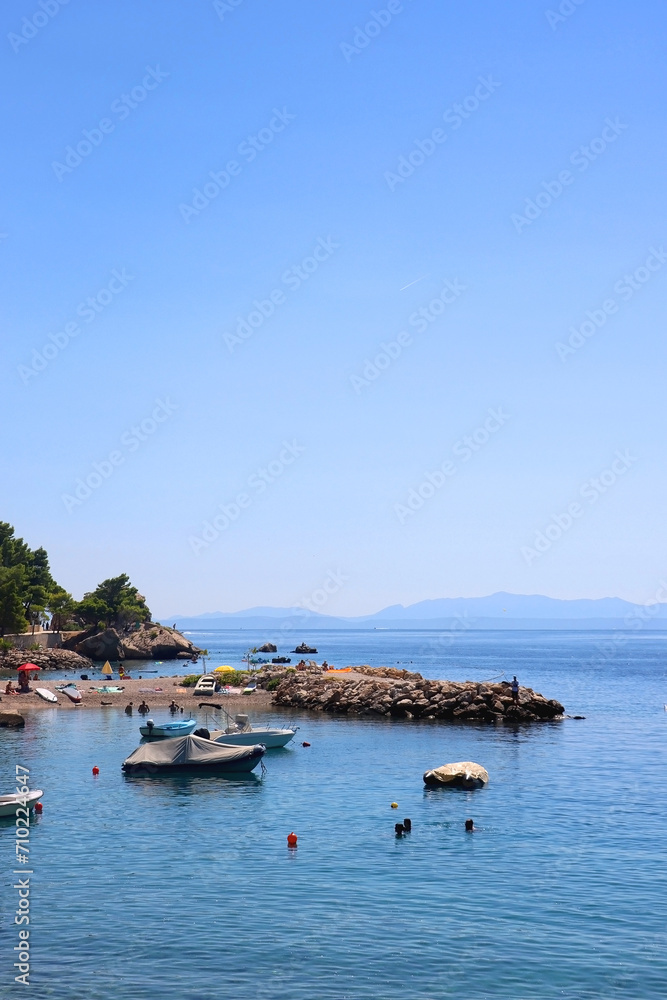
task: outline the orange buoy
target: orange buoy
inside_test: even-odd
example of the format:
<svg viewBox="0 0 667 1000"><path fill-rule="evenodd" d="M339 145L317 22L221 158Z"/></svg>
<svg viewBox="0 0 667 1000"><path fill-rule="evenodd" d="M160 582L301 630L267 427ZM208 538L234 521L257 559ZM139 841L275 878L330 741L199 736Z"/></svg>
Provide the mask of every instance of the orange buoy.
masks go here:
<svg viewBox="0 0 667 1000"><path fill-rule="evenodd" d="M99 775L99 769L96 765L92 770L92 774L95 776Z"/></svg>
<svg viewBox="0 0 667 1000"><path fill-rule="evenodd" d="M39 800L35 805L35 811L38 813L42 813L43 809L43 805Z"/></svg>
<svg viewBox="0 0 667 1000"><path fill-rule="evenodd" d="M310 747L311 744L308 742L304 741L302 744L303 747Z"/></svg>
<svg viewBox="0 0 667 1000"><path fill-rule="evenodd" d="M297 835L292 831L287 837L288 846L293 847L297 847Z"/></svg>

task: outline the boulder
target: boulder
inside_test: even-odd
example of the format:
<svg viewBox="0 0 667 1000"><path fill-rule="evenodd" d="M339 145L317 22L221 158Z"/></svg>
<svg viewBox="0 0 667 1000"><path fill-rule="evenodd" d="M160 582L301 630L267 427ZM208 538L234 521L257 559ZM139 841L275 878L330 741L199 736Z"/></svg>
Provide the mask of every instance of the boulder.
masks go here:
<svg viewBox="0 0 667 1000"><path fill-rule="evenodd" d="M80 654L88 657L93 660L117 660L123 658L122 651L122 641L118 632L111 627L103 631L85 638L76 644L75 650Z"/></svg>
<svg viewBox="0 0 667 1000"><path fill-rule="evenodd" d="M5 728L19 728L25 726L25 718L17 711L8 709L4 710L0 709L0 727Z"/></svg>
<svg viewBox="0 0 667 1000"><path fill-rule="evenodd" d="M489 777L488 772L480 765L469 761L452 763L424 772L423 779L425 784L431 786L440 786L471 789L481 787L488 783Z"/></svg>
<svg viewBox="0 0 667 1000"><path fill-rule="evenodd" d="M277 652L277 646L271 642L267 642L258 648L258 652L265 653L273 653Z"/></svg>

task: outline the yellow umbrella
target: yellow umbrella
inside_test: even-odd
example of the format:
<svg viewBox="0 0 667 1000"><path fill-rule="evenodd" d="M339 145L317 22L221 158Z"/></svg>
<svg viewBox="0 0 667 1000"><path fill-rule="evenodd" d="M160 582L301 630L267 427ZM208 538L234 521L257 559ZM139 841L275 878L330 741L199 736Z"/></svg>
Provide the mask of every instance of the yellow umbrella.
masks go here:
<svg viewBox="0 0 667 1000"><path fill-rule="evenodd" d="M113 672L112 668L108 660L104 664L101 672L107 676L111 676Z"/></svg>
<svg viewBox="0 0 667 1000"><path fill-rule="evenodd" d="M223 665L218 667L212 672L235 672L234 668L228 665Z"/></svg>

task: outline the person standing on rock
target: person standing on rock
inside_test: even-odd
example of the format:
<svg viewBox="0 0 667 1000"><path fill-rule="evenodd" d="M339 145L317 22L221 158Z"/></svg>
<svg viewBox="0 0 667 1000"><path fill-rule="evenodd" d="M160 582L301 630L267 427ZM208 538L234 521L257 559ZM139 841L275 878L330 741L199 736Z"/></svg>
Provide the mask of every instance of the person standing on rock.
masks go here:
<svg viewBox="0 0 667 1000"><path fill-rule="evenodd" d="M515 674L511 683L511 689L513 701L515 705L519 705L519 695L520 685Z"/></svg>

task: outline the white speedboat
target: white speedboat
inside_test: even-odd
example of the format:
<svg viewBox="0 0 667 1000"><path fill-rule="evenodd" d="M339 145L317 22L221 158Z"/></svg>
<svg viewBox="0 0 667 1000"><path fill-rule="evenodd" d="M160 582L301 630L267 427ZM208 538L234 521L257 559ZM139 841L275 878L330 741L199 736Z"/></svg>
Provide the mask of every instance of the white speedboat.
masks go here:
<svg viewBox="0 0 667 1000"><path fill-rule="evenodd" d="M43 797L43 790L36 789L28 792L25 796L17 793L0 796L0 817L6 817L16 815L18 809L34 809L35 804Z"/></svg>
<svg viewBox="0 0 667 1000"><path fill-rule="evenodd" d="M250 746L260 743L268 749L285 747L295 737L296 729L289 728L255 727L250 725L247 715L238 714L233 721L228 718L229 724L224 730L211 731L211 739L216 742L232 746Z"/></svg>
<svg viewBox="0 0 667 1000"><path fill-rule="evenodd" d="M147 719L145 724L139 726L141 735L148 738L171 738L191 735L197 727L197 720L181 720L169 722L161 724L155 724L152 719Z"/></svg>

